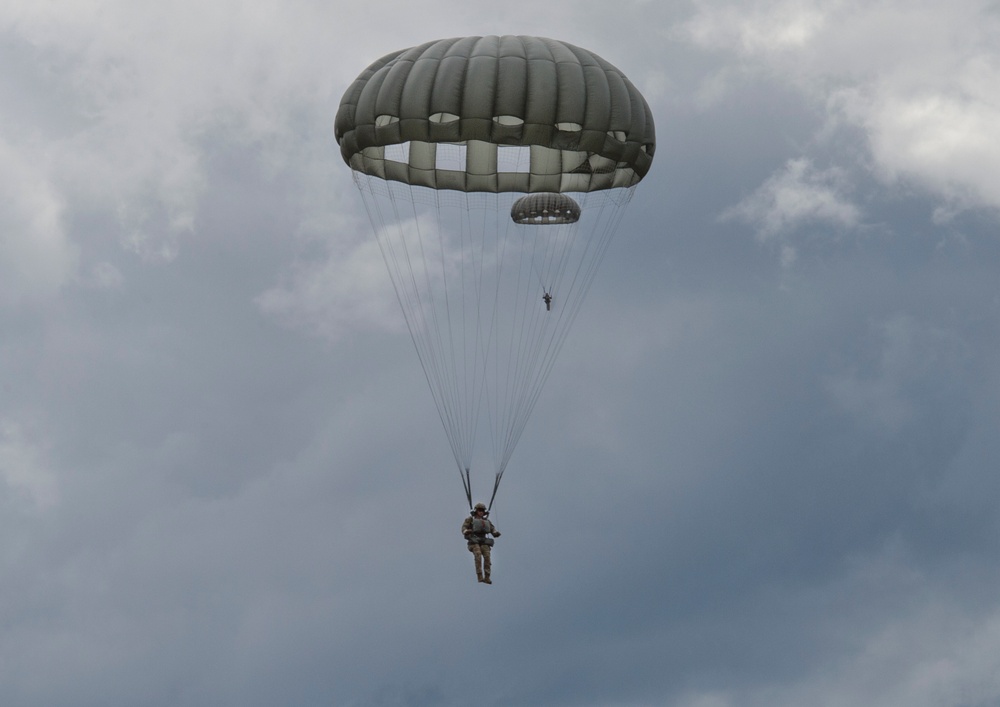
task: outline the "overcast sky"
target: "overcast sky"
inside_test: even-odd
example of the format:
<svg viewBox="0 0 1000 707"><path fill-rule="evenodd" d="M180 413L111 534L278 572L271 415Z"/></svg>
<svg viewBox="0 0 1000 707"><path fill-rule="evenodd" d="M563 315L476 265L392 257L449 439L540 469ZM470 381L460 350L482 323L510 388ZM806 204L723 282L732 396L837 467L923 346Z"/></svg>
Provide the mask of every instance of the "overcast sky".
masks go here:
<svg viewBox="0 0 1000 707"><path fill-rule="evenodd" d="M721 707L987 707L1000 703L1000 4L985 0L536 1L422 0L377 4L311 0L6 0L0 8L0 704L49 707L334 706L527 705ZM592 50L619 67L650 101L659 146L509 466L495 508L494 585L478 585L459 528L467 507L454 462L358 195L332 135L335 110L351 79L383 54L441 37L518 33L554 37Z"/></svg>

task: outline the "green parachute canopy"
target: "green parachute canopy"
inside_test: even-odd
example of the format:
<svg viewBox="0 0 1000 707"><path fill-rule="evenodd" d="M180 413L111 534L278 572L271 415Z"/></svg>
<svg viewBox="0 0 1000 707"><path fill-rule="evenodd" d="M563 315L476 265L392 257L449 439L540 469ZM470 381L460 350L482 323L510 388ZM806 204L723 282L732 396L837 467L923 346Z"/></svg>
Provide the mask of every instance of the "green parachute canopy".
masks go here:
<svg viewBox="0 0 1000 707"><path fill-rule="evenodd" d="M646 100L617 68L589 51L557 40L518 36L447 38L389 54L367 67L345 92L335 122L335 136L360 192L461 475L470 509L473 460L487 437L492 449L493 496L602 258L636 186L650 168L655 149L654 123Z"/></svg>
<svg viewBox="0 0 1000 707"><path fill-rule="evenodd" d="M369 66L346 92L336 118L335 131L345 161L357 172L410 184L463 191L582 192L635 185L649 170L655 148L654 124L646 100L620 71L597 55L564 42L536 37L492 36L438 40L387 55ZM440 143L462 143L465 147L464 160L441 166L436 149ZM520 171L503 171L503 150L528 147L531 160L520 160ZM407 143L407 154L386 148Z"/></svg>

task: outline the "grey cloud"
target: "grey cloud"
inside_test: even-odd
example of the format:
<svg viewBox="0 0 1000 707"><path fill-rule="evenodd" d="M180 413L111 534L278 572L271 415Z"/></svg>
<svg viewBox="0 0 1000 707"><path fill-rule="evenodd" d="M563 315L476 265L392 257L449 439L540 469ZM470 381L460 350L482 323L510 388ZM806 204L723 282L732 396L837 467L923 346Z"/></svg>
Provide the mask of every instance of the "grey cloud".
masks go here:
<svg viewBox="0 0 1000 707"><path fill-rule="evenodd" d="M970 27L982 19L978 6L837 5L802 43L763 21L793 6L760 5L748 30L743 6L702 2L687 10L647 3L497 6L406 4L376 27L368 9L284 3L237 10L110 3L52 14L37 2L5 6L0 140L11 154L0 220L31 257L21 261L0 249L0 272L34 272L17 287L46 295L0 308L0 620L0 702L18 705L529 704L556 705L992 704L1000 695L996 680L1000 380L995 213L956 205L946 220L932 218L948 197L943 182L984 187L981 176L948 159L939 182L909 181L930 171L880 146L873 108L915 98L902 82L914 46L883 41L892 19ZM360 69L385 52L437 37L492 31L551 35L595 49L650 89L661 144L652 171L639 188L505 476L493 517L500 527L494 586L477 585L459 530L464 494L410 340L391 323L391 286L365 246L368 224L332 138L332 117L341 92ZM946 36L933 34L927 61L943 68L925 78L932 93L955 74L976 100L947 104L978 126L992 63L958 64ZM708 22L728 40L758 28L736 57L716 42L680 40L685 21ZM770 219L797 259L787 268L754 236ZM805 198L778 212L775 190L785 185ZM975 56L992 57L986 24L974 33ZM846 36L870 25L858 50L845 58ZM943 123L929 119L917 132L934 137ZM477 469L475 494L483 494L490 472ZM884 84L862 76L889 65ZM839 102L855 86L863 104ZM718 217L743 203L742 218Z"/></svg>

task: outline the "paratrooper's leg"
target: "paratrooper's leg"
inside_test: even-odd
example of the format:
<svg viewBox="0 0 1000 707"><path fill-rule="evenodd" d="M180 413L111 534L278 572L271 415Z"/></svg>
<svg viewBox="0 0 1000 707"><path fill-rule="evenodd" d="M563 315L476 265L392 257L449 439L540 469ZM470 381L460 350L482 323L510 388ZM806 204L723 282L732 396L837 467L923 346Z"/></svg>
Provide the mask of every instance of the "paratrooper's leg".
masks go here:
<svg viewBox="0 0 1000 707"><path fill-rule="evenodd" d="M481 551L483 562L484 579L482 581L489 584L492 583L490 578L491 570L491 547L487 545L481 546Z"/></svg>
<svg viewBox="0 0 1000 707"><path fill-rule="evenodd" d="M480 544L472 543L468 545L469 552L473 552L476 575L479 582L484 582L482 565L483 563L483 557Z"/></svg>

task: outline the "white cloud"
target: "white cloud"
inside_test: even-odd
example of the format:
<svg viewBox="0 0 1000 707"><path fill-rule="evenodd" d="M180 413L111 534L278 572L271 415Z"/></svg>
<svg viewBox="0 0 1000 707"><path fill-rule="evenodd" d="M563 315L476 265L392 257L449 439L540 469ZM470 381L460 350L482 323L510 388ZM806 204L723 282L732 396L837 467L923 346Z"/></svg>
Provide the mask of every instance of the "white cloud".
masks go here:
<svg viewBox="0 0 1000 707"><path fill-rule="evenodd" d="M7 26L35 53L52 103L73 120L54 126L10 114L5 130L22 140L37 139L51 143L53 158L44 176L51 192L70 205L118 216L121 246L147 260L168 262L176 256L183 238L198 230L197 212L208 183L205 147L210 136L223 139L221 144L260 144L260 161L277 160L284 150L265 148L286 140L296 129L296 115L305 110L329 110L329 97L342 63L333 58L344 49L329 39L324 9L303 3L213 3L185 2L155 5L109 0L84 3L11 3L0 9L0 27ZM336 154L330 129L330 155Z"/></svg>
<svg viewBox="0 0 1000 707"><path fill-rule="evenodd" d="M71 278L76 268L77 252L67 237L62 220L63 203L44 174L44 163L36 151L17 149L6 143L0 135L0 305L12 306L55 296L63 285Z"/></svg>
<svg viewBox="0 0 1000 707"><path fill-rule="evenodd" d="M861 211L843 194L847 191L846 176L837 167L818 171L806 157L788 161L782 170L771 177L749 197L723 213L723 219L738 219L754 225L761 241L786 238L805 225L828 224L840 229L848 229L858 225ZM782 244L782 262L789 266L795 259L794 247L788 242Z"/></svg>
<svg viewBox="0 0 1000 707"><path fill-rule="evenodd" d="M685 35L699 45L716 49L736 49L750 54L771 52L801 48L813 39L824 27L829 9L834 3L822 4L799 0L784 0L779 2L759 2L748 4L738 4L699 2L694 16L681 25L680 34Z"/></svg>
<svg viewBox="0 0 1000 707"><path fill-rule="evenodd" d="M285 278L285 282L261 294L256 301L262 311L295 327L305 329L330 341L338 341L356 329L402 331L405 327L381 253L375 240L371 238L351 247L336 247L324 262L309 261L296 264Z"/></svg>
<svg viewBox="0 0 1000 707"><path fill-rule="evenodd" d="M112 264L108 262L99 262L91 270L91 275L87 283L98 289L109 290L113 290L120 289L124 283L124 277L120 270Z"/></svg>
<svg viewBox="0 0 1000 707"><path fill-rule="evenodd" d="M850 118L866 127L874 156L884 179L911 179L932 190L956 207L986 205L1000 209L1000 184L995 176L1000 166L1000 144L997 127L1000 123L1000 106L994 99L1000 89L1000 66L994 85L981 91L948 93L931 91L906 94L885 89L873 95L858 90L845 90L836 96L836 102Z"/></svg>
<svg viewBox="0 0 1000 707"><path fill-rule="evenodd" d="M24 495L36 509L44 509L53 506L58 500L58 489L55 477L47 465L44 452L38 445L31 440L23 425L15 420L7 419L0 419L0 476L8 487Z"/></svg>
<svg viewBox="0 0 1000 707"><path fill-rule="evenodd" d="M996 97L1000 91L1000 13L981 0L959 0L948 4L926 0L911 3L847 1L832 3L816 1L738 3L701 1L694 16L680 27L677 34L705 50L738 52L744 71L756 69L790 84L827 109L832 124L848 124L865 130L877 173L891 184L899 180L919 183L952 205L1000 207L1000 187L994 175L1000 170L1000 140L996 139L1000 110ZM707 78L705 91L713 95L734 85L726 68L717 76Z"/></svg>

